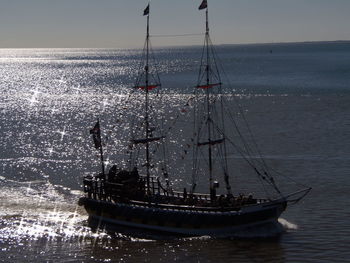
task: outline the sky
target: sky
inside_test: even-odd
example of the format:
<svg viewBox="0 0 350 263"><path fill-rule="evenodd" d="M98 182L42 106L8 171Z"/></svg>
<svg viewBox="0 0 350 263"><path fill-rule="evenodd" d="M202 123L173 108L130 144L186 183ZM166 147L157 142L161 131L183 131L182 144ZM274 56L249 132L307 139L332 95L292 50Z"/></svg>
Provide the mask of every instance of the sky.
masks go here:
<svg viewBox="0 0 350 263"><path fill-rule="evenodd" d="M0 0L0 48L121 48L138 48L143 46L146 26L146 19L143 15L143 9L148 5L148 0ZM208 0L211 37L215 44L263 43L350 40L350 0ZM164 35L193 34L203 33L205 29L205 12L197 10L202 0L151 0L150 23L153 46L198 45L202 43L202 36L165 37Z"/></svg>

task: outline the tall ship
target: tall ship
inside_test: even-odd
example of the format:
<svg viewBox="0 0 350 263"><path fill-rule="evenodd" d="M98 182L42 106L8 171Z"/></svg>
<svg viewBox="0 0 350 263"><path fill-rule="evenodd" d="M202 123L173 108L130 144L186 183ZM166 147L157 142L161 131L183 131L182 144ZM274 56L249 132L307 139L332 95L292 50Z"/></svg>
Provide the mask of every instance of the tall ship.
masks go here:
<svg viewBox="0 0 350 263"><path fill-rule="evenodd" d="M226 97L233 95L224 92L219 69L216 61L217 57L210 38L208 18L208 1L203 0L198 10L205 11L205 28L204 41L198 77L191 100L191 115L193 119L193 128L189 135L188 151L192 152L191 165L185 174L191 174L185 188L175 190L171 181L172 175L180 173L176 165L171 171L166 164L166 158L154 159L154 153L164 148L171 129L163 124L159 124L160 118L154 112L157 105L153 100L160 95L156 91L161 88L161 82L150 62L152 57L150 45L150 5L144 11L147 21L146 39L142 66L135 86L129 89L142 95L142 114L132 121L127 148L129 155L127 162L118 161L106 170L102 145L100 124L99 120L91 131L96 147L100 152L102 171L93 175L85 176L83 182L85 196L79 199L79 204L84 206L90 218L108 224L172 234L191 236L229 234L243 229L277 221L289 204L297 202L305 196L311 189L306 186L286 195L279 187L263 159L244 153L244 149L238 148L232 135L232 127L238 128L227 108ZM249 186L236 190L240 185L231 186L230 176L235 172L231 165L230 150L232 146L242 154L242 158L261 183L273 193L265 196L255 196L254 191L244 192ZM198 192L198 179L207 182L207 191ZM233 120L233 124L226 123Z"/></svg>

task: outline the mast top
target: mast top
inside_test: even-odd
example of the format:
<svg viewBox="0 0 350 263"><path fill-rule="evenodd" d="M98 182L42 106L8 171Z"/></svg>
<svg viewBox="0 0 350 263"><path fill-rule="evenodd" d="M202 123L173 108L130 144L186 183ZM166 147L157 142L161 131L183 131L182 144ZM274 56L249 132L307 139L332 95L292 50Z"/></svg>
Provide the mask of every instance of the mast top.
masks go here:
<svg viewBox="0 0 350 263"><path fill-rule="evenodd" d="M208 5L207 0L203 0L201 4L198 9L200 10L205 9L206 9L206 35L210 34L209 33L209 29L208 16Z"/></svg>

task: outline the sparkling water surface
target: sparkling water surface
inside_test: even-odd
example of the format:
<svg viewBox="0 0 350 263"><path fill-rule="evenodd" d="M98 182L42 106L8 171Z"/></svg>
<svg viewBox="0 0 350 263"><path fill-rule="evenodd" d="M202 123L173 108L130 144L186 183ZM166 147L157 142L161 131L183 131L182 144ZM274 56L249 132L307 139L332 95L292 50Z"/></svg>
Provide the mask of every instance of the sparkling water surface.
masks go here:
<svg viewBox="0 0 350 263"><path fill-rule="evenodd" d="M120 229L109 231L90 229L86 212L76 204L80 196L83 176L100 170L98 153L93 147L89 132L98 117L108 139L106 150L107 161L127 160L127 154L120 146L126 145L130 116L140 114L142 99L136 95L129 99L128 95L133 86L139 67L141 50L83 49L0 49L0 117L1 121L0 160L0 239L1 261L6 262L262 262L346 262L350 257L350 230L348 219L350 212L349 190L350 152L350 44L346 42L326 43L220 46L216 47L223 69L223 82L232 86L227 90L228 104L234 112L237 102L240 104L261 151L269 165L288 177L283 189L288 189L295 180L313 188L312 192L298 204L289 207L282 217L278 226L267 225L257 229L244 231L234 236L222 238L206 237L186 238L166 237L138 231L133 233ZM201 47L155 49L164 94L158 112L166 115L169 124L179 116L176 128L170 135L171 167L178 172L170 175L175 188L187 187L190 180L179 154L180 146L187 142L181 134L188 129L187 110L183 110L196 83ZM247 168L235 152L230 152L233 191L245 188ZM199 183L200 190L206 191L207 178L202 178Z"/></svg>

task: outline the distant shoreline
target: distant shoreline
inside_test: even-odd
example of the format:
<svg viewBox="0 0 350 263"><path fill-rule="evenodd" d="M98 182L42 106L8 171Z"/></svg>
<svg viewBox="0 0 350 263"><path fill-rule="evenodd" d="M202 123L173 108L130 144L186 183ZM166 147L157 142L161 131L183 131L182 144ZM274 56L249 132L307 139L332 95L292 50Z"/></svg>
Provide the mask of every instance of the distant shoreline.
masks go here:
<svg viewBox="0 0 350 263"><path fill-rule="evenodd" d="M216 46L221 46L219 47L228 46L256 46L260 45L262 46L267 45L265 46L282 45L291 45L296 44L294 45L305 44L338 44L336 43L343 44L350 44L350 40L335 40L333 41L307 41L285 42L273 42L251 43L244 43L222 44L213 44ZM16 48L8 47L0 47L0 51L2 49L24 49L22 50L31 49L96 49L125 50L129 49L131 50L135 50L142 49L142 47L135 47L131 48L125 47L14 47ZM201 45L179 45L159 46L155 45L154 48L160 49L165 48L176 48L197 47Z"/></svg>
<svg viewBox="0 0 350 263"><path fill-rule="evenodd" d="M336 40L332 41L305 41L287 42L274 42L256 43L251 43L233 44L219 44L216 46L220 46L243 45L274 45L293 44L328 44L345 43L349 43L350 45L350 40Z"/></svg>

